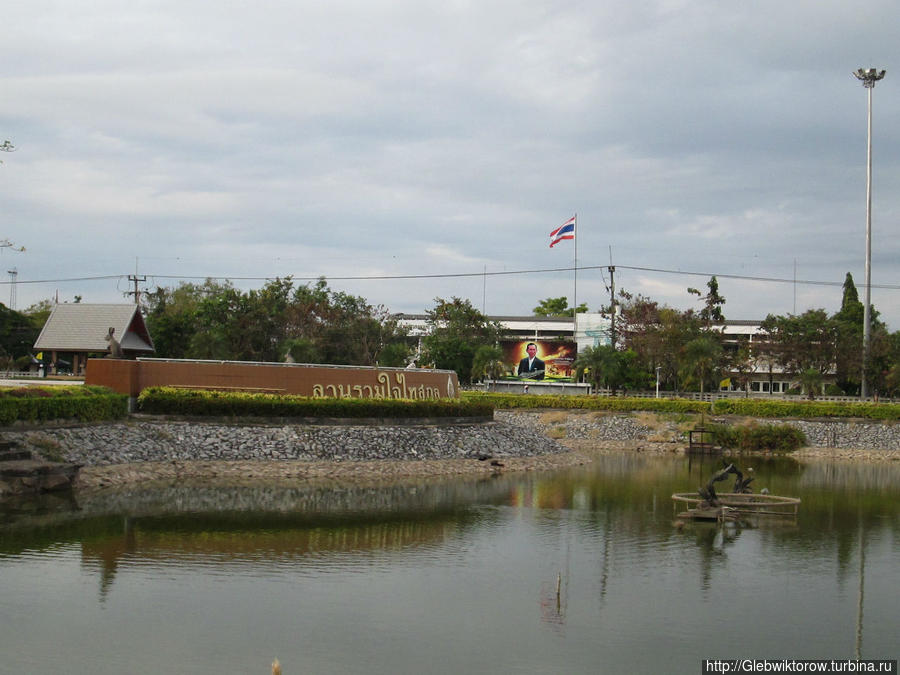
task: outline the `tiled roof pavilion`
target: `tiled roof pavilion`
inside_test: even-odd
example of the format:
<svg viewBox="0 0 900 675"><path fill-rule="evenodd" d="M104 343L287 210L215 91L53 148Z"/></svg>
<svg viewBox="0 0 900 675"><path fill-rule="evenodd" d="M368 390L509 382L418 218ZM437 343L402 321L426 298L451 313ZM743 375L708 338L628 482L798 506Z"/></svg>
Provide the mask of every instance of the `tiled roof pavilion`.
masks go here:
<svg viewBox="0 0 900 675"><path fill-rule="evenodd" d="M50 352L52 362L56 362L58 353L71 353L73 358L72 369L75 373L86 364L87 354L108 353L106 337L111 327L115 329L114 334L126 356L148 355L154 351L153 343L138 307L133 304L100 304L66 303L55 305L34 345L36 351Z"/></svg>

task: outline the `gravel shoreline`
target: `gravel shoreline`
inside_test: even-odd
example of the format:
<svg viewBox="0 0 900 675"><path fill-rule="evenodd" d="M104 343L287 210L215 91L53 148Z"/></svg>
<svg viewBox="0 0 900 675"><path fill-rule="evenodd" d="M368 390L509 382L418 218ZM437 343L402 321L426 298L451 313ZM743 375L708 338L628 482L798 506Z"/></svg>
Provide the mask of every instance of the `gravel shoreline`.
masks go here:
<svg viewBox="0 0 900 675"><path fill-rule="evenodd" d="M205 480L221 481L230 484L247 480L281 481L391 482L412 479L464 476L489 476L507 472L552 471L587 465L602 455L629 453L664 456L683 455L686 448L673 443L621 441L597 441L572 439L562 443L569 451L555 454L501 458L499 467L476 459L414 460L375 460L342 462L322 461L184 461L130 463L81 468L75 485L76 489L94 489L131 484L162 481ZM867 450L806 447L792 453L791 457L805 463L831 462L872 463L900 460L900 453Z"/></svg>
<svg viewBox="0 0 900 675"><path fill-rule="evenodd" d="M82 465L75 487L85 489L158 481L211 480L234 482L249 480L397 481L411 478L491 475L511 471L548 471L589 464L600 455L615 453L641 453L649 455L681 455L686 449L684 434L675 424L657 415L614 415L580 411L529 411L497 411L494 421L480 424L399 426L385 425L342 425L332 426L274 423L191 422L165 419L133 419L122 423L0 433L0 440L13 438L39 453ZM900 461L900 447L828 447L813 445L790 454L801 462L837 461L862 462ZM861 430L857 424L849 430L859 438ZM880 438L878 430L862 438Z"/></svg>

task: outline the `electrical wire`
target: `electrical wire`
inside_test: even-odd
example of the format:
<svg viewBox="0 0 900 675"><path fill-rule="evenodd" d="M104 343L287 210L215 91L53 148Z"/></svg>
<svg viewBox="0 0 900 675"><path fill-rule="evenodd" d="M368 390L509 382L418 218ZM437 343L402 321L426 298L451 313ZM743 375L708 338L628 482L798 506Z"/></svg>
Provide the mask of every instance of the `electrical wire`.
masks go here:
<svg viewBox="0 0 900 675"><path fill-rule="evenodd" d="M591 265L547 268L456 273L383 275L332 276L325 274L313 276L300 276L286 275L297 281L314 281L321 278L331 281L375 281L482 277L487 276L505 276L599 270L607 270L610 265ZM686 276L713 277L745 281L838 287L843 285L843 281L801 280L775 277L752 276L713 272L702 272L674 269L658 268L617 264L615 269ZM172 275L145 273L149 278L170 280L191 280L268 281L278 277L267 276ZM106 280L128 278L127 274L35 280L0 281L0 285L19 284L32 284ZM870 287L887 290L900 290L900 284L872 284Z"/></svg>

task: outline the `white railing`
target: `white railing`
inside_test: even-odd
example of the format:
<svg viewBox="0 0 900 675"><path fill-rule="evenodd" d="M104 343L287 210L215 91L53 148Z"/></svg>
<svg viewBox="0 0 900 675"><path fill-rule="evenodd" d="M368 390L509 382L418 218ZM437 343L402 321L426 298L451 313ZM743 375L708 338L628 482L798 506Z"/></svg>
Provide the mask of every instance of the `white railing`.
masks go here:
<svg viewBox="0 0 900 675"><path fill-rule="evenodd" d="M4 371L0 371L0 379L27 379L39 377L36 373L32 373L27 371L19 371L8 370Z"/></svg>
<svg viewBox="0 0 900 675"><path fill-rule="evenodd" d="M551 382L533 382L510 380L501 380L469 385L466 389L477 391L512 393L524 393L524 384L529 384L529 394L558 394L581 395L593 393L598 396L623 395L621 390L615 393L607 389L600 389L592 392L589 384ZM680 392L659 390L658 398L676 398L709 401L725 398L744 398L776 400L807 400L806 395L789 395L782 393L756 392L728 391L698 392ZM859 396L816 396L815 401L850 402L860 402ZM624 394L629 397L642 398L655 398L658 394L654 391L636 391L628 390ZM878 402L885 403L892 403L899 400L887 397L879 397ZM868 401L875 400L870 397Z"/></svg>

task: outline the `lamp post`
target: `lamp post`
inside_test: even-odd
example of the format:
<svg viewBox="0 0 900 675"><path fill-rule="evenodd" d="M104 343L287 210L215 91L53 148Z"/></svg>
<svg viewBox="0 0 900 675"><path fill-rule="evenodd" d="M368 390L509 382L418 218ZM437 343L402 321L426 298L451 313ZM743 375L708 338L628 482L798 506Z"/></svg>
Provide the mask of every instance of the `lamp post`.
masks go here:
<svg viewBox="0 0 900 675"><path fill-rule="evenodd" d="M865 292L863 338L863 358L861 378L861 400L865 400L868 396L868 390L866 372L869 358L871 331L871 318L870 314L871 294L871 202L872 182L871 178L872 170L872 92L876 82L884 78L886 71L873 68L865 69L861 68L853 73L868 91L867 159L867 183L866 232L865 281Z"/></svg>

